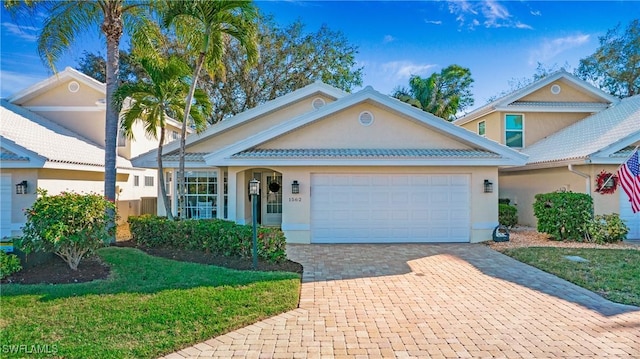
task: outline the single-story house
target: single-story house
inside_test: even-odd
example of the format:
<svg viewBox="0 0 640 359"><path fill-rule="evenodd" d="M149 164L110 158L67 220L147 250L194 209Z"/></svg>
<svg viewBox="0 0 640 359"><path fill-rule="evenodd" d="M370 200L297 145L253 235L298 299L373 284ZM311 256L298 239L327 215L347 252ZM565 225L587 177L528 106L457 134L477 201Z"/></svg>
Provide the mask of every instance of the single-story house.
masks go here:
<svg viewBox="0 0 640 359"><path fill-rule="evenodd" d="M215 124L201 133L188 136L186 146L187 211L181 215L187 218L222 218L241 223L252 223L252 204L259 208L256 220L264 226L280 226L290 243L429 242L477 242L489 239L498 221L498 170L505 167L524 166L528 156L492 140L485 138L367 87L361 91L351 94L317 82ZM164 147L163 165L171 173L169 186L176 186L179 144L175 142ZM155 150L132 159L133 166L157 168ZM260 180L261 192L256 202L250 202L248 186L252 179ZM164 205L158 203L158 214L164 213ZM175 214L178 201L171 199Z"/></svg>
<svg viewBox="0 0 640 359"><path fill-rule="evenodd" d="M593 197L595 214L618 213L630 229L628 238L640 238L640 214L633 213L626 193L617 184L601 189L603 184L631 154L633 149L640 144L640 96L629 97L621 100L564 71L560 70L535 82L530 85L492 102L458 119L454 123L487 138L506 145L528 155L527 164L499 169L499 197L508 199L518 207L519 224L535 226L537 222L533 212L534 196L539 193L545 193L561 190L586 193Z"/></svg>
<svg viewBox="0 0 640 359"><path fill-rule="evenodd" d="M71 68L66 69L1 101L0 115L0 195L2 199L0 209L0 238L19 235L25 223L24 209L30 207L37 198L36 188L46 189L50 195L64 191L104 193L105 90L104 84ZM129 215L140 214L143 210L155 214L157 189L156 170L134 167L129 160L133 157L157 147L157 139L146 137L143 125L137 124L133 129L135 140L119 137L117 165L117 206L120 220L125 222ZM179 131L179 123L172 121L169 125L171 130L170 139L176 138ZM146 200L148 209L142 208Z"/></svg>

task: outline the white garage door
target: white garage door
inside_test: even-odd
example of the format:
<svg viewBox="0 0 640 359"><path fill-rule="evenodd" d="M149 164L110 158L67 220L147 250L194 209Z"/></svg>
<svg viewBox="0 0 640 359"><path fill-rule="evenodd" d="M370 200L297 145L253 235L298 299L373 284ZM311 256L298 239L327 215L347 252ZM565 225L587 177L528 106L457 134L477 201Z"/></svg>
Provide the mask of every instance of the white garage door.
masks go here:
<svg viewBox="0 0 640 359"><path fill-rule="evenodd" d="M12 178L10 174L0 174L0 238L11 236L11 194L12 184L11 180Z"/></svg>
<svg viewBox="0 0 640 359"><path fill-rule="evenodd" d="M628 239L640 239L640 212L634 214L631 208L631 204L627 195L625 191L621 188L617 189L620 193L620 216L621 218L629 228L630 232L626 235Z"/></svg>
<svg viewBox="0 0 640 359"><path fill-rule="evenodd" d="M311 181L311 243L377 243L400 242L470 242L470 208L469 175L385 174L313 174Z"/></svg>

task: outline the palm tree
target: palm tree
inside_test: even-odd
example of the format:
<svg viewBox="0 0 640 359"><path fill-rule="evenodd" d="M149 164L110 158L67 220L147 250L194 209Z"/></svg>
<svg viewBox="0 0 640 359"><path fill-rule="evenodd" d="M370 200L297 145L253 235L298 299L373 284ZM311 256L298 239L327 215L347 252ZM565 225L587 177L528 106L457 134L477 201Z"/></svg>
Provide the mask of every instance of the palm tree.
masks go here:
<svg viewBox="0 0 640 359"><path fill-rule="evenodd" d="M69 49L79 34L93 29L97 26L106 38L106 107L105 130L105 169L104 194L108 200L115 201L116 195L116 170L118 123L118 115L119 109L113 103L115 93L118 87L119 57L119 47L122 36L126 28L133 29L137 28L141 21L145 21L144 8L151 2L140 0L116 0L72 1L68 0L48 1L27 0L23 3L13 0L5 1L5 8L16 11L22 5L36 9L42 8L47 15L38 38L38 51L41 59L55 71L55 63L65 51ZM115 213L113 213L111 224L115 227Z"/></svg>
<svg viewBox="0 0 640 359"><path fill-rule="evenodd" d="M189 115L198 79L203 68L212 74L216 71L223 71L222 58L227 42L225 38L235 38L246 52L249 59L253 62L257 59L256 26L255 20L257 16L257 12L251 1L241 0L195 0L191 1L169 1L162 22L165 27L174 27L178 38L195 56L195 62L190 89L187 98L182 125L180 141L178 182L178 195L180 215L184 215L185 211L185 167L186 128L189 124Z"/></svg>
<svg viewBox="0 0 640 359"><path fill-rule="evenodd" d="M134 123L140 121L144 123L146 133L157 139L159 130L159 139L157 155L158 166L157 175L162 198L168 218L173 219L172 211L167 197L162 158L162 152L165 141L165 132L167 112L180 116L184 110L186 95L189 89L188 76L191 72L189 66L180 58L174 56L165 61L161 61L144 58L139 61L141 67L146 72L147 78L134 83L121 85L115 95L116 103L120 105L129 97L132 103L122 113L121 129L127 137L133 138L132 128ZM211 105L205 91L196 90L193 97L196 105L191 112L190 116L197 128L204 128L207 116L211 113Z"/></svg>

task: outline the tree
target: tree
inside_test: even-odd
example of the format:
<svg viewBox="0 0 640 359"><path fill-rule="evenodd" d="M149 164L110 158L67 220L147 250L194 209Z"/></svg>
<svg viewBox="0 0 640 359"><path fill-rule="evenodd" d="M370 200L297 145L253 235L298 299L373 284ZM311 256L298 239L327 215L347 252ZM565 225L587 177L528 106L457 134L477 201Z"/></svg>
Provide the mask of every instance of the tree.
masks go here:
<svg viewBox="0 0 640 359"><path fill-rule="evenodd" d="M581 60L576 73L578 77L591 82L602 89L614 95L621 97L629 97L640 93L640 19L635 19L629 24L624 33L620 33L620 25L608 31L605 36L599 37L600 46L596 49L595 53Z"/></svg>
<svg viewBox="0 0 640 359"><path fill-rule="evenodd" d="M285 27L278 27L274 22L272 16L260 16L258 23L258 42L260 53L256 63L252 64L247 62L246 52L235 39L229 39L228 49L223 58L225 73L219 74L213 79L207 79L204 85L214 99L215 117L212 122L216 122L303 87L318 80L346 91L362 84L362 68L355 68L355 56L357 48L349 43L342 33L323 26L316 32L305 34L303 23L299 20Z"/></svg>
<svg viewBox="0 0 640 359"><path fill-rule="evenodd" d="M118 78L119 70L119 45L126 26L130 29L135 29L141 21L145 20L143 13L143 7L148 4L142 1L130 0L113 0L79 1L62 0L56 1L40 1L28 0L23 3L14 0L4 2L5 7L10 10L18 9L23 5L36 10L40 9L46 16L38 37L38 51L41 59L55 71L55 63L65 51L69 49L75 40L76 36L97 26L106 38L106 73L105 77L106 89L105 150L105 169L104 194L109 201L116 201L116 169L118 124L118 115L119 109L114 106L114 96L119 84ZM111 216L111 224L115 227L115 211Z"/></svg>
<svg viewBox="0 0 640 359"><path fill-rule="evenodd" d="M437 116L450 121L454 119L456 114L466 108L473 105L474 101L470 91L473 81L470 70L457 65L450 65L439 73L434 73L427 78L422 78L415 75L411 76L409 83L409 88L404 88L396 89L393 95L396 98Z"/></svg>
<svg viewBox="0 0 640 359"><path fill-rule="evenodd" d="M106 82L106 59L100 52L93 53L84 50L82 57L77 60L78 64L76 68L79 71L101 82ZM120 49L119 58L119 70L118 77L120 84L129 83L134 83L145 76L145 72L136 61L133 55L126 51Z"/></svg>
<svg viewBox="0 0 640 359"><path fill-rule="evenodd" d="M177 39L186 46L188 51L197 55L190 89L187 96L180 138L178 185L178 200L180 211L179 215L184 215L185 211L185 160L186 128L189 123L189 115L199 76L203 68L212 74L216 71L223 71L222 60L228 38L234 38L245 51L250 62L254 62L257 57L257 46L255 38L256 28L255 24L256 10L251 1L211 0L195 0L191 1L169 1L162 17L164 27L175 27Z"/></svg>
<svg viewBox="0 0 640 359"><path fill-rule="evenodd" d="M162 152L165 141L165 133L167 114L169 112L180 116L185 109L185 99L189 89L187 78L191 71L189 67L183 60L174 56L165 61L160 61L144 58L140 60L139 65L144 72L144 77L133 83L124 83L114 95L118 104L122 104L129 97L131 101L130 105L123 111L121 128L129 138L133 138L132 128L134 123L140 121L144 123L146 133L158 140L158 128L159 130L159 139L157 155L158 166L157 175L162 198L168 218L173 219L171 207L169 203L166 191L162 158ZM196 90L194 94L195 105L192 109L190 115L197 129L204 128L211 106L207 95L201 90Z"/></svg>

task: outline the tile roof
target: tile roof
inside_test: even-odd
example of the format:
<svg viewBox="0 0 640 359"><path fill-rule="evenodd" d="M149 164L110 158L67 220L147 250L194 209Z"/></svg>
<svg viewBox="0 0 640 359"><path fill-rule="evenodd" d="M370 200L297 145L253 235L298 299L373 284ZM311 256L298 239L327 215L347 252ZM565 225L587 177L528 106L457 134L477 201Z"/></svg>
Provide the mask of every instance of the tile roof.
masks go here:
<svg viewBox="0 0 640 359"><path fill-rule="evenodd" d="M185 153L185 161L192 162L200 162L204 163L204 156L208 153ZM163 155L163 161L179 161L179 154L175 153L171 154Z"/></svg>
<svg viewBox="0 0 640 359"><path fill-rule="evenodd" d="M529 155L528 164L586 158L602 149L634 134L640 133L640 94L622 100L614 106L592 115L545 138L521 151Z"/></svg>
<svg viewBox="0 0 640 359"><path fill-rule="evenodd" d="M487 158L498 158L501 156L489 151L474 149L372 149L251 149L234 154L232 158L357 158L374 157L378 158L382 157L405 158L454 158L458 157Z"/></svg>
<svg viewBox="0 0 640 359"><path fill-rule="evenodd" d="M0 100L0 116L2 123L0 130L0 135L5 138L24 148L37 154L48 161L80 165L104 166L104 149L96 144L74 132L45 118L19 106L12 104L5 100ZM131 162L121 157L117 157L117 167L132 167Z"/></svg>
<svg viewBox="0 0 640 359"><path fill-rule="evenodd" d="M21 156L15 153L4 148L0 148L0 160L5 161L26 161L30 160L27 157Z"/></svg>

